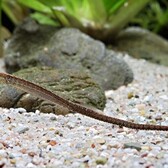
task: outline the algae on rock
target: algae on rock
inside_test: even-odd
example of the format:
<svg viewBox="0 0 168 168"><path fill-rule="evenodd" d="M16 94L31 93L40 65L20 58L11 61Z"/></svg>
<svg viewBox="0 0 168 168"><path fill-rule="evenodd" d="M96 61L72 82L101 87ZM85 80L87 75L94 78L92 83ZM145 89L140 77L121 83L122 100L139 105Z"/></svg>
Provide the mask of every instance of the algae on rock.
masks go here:
<svg viewBox="0 0 168 168"><path fill-rule="evenodd" d="M57 70L53 68L49 67L35 67L31 68L25 69L19 71L13 74L22 78L37 84L47 89L60 96L73 102L82 104L84 105L93 107L98 109L103 110L105 106L105 95L102 89L85 73L73 70L60 70L62 69ZM0 87L0 107L4 107L8 108L15 107L22 107L29 111L34 111L38 109L43 112L49 113L51 112L57 114L66 114L70 111L60 106L44 100L38 98L33 95L28 94L20 90L7 86L5 87Z"/></svg>

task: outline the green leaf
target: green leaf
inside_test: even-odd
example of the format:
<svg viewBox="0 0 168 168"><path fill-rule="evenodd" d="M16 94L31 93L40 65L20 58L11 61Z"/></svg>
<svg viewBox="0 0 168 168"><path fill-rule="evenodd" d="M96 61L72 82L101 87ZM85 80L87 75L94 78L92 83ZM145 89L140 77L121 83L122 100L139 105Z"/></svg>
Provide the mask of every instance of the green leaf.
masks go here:
<svg viewBox="0 0 168 168"><path fill-rule="evenodd" d="M124 5L125 2L126 4L126 0L122 0L118 1L112 5L112 6L109 11L109 15L115 13L120 7Z"/></svg>
<svg viewBox="0 0 168 168"><path fill-rule="evenodd" d="M11 20L14 24L20 23L19 22L19 18L18 20L17 14L20 14L20 9L21 11L20 7L15 1L11 0L2 0L2 9ZM16 12L16 16L15 14Z"/></svg>
<svg viewBox="0 0 168 168"><path fill-rule="evenodd" d="M104 3L105 9L108 14L109 15L117 11L127 0L105 0L103 1Z"/></svg>
<svg viewBox="0 0 168 168"><path fill-rule="evenodd" d="M69 26L79 28L79 29L84 31L84 27L80 21L81 20L79 20L75 17L71 15L70 14L63 11L62 12L62 13L66 18L70 24Z"/></svg>
<svg viewBox="0 0 168 168"><path fill-rule="evenodd" d="M46 13L52 14L52 13L51 9L43 4L37 0L18 0L19 4L20 2L21 4L26 6L37 11L43 12Z"/></svg>
<svg viewBox="0 0 168 168"><path fill-rule="evenodd" d="M88 3L90 8L90 12L92 16L92 20L95 22L100 23L98 24L103 24L105 22L107 15L103 1L104 0L88 0L87 3Z"/></svg>
<svg viewBox="0 0 168 168"><path fill-rule="evenodd" d="M79 11L81 6L80 5L83 0L72 0L74 1L70 0L71 1L67 0L46 0L48 1L44 0L38 0L42 3L47 6L52 10L59 11L64 10L65 12L70 14L74 16L78 14Z"/></svg>
<svg viewBox="0 0 168 168"><path fill-rule="evenodd" d="M49 8L50 8L51 12L52 10L53 16L54 17L59 21L61 25L67 26L71 25L70 24L62 12L62 8L64 8L66 7L62 5L63 1L63 0L62 1L58 0L46 0L48 1L44 0L39 0L41 3Z"/></svg>
<svg viewBox="0 0 168 168"><path fill-rule="evenodd" d="M37 12L34 13L30 15L30 16L41 24L49 25L52 26L56 26L57 27L61 25L55 20L54 20L47 16L41 13Z"/></svg>
<svg viewBox="0 0 168 168"><path fill-rule="evenodd" d="M56 6L61 6L62 4L60 0L38 0L40 3L50 8L52 8Z"/></svg>
<svg viewBox="0 0 168 168"><path fill-rule="evenodd" d="M62 5L66 6L66 9L64 10L69 11L67 12L74 16L80 17L82 15L78 16L76 16L80 13L81 9L83 9L82 4L84 0L78 0L68 1L69 3L68 2L67 4L67 0L63 0L62 3Z"/></svg>

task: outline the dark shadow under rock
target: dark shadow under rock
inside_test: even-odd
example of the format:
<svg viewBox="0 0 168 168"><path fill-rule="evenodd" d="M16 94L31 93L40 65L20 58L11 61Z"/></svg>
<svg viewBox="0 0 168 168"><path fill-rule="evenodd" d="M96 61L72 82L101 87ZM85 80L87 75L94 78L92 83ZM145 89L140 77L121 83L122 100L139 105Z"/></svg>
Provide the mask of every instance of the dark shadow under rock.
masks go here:
<svg viewBox="0 0 168 168"><path fill-rule="evenodd" d="M82 73L78 71L72 70L60 70L62 69L57 70L49 67L41 67L39 68L35 67L21 70L13 74L15 75L32 82L38 84L43 87L64 98L73 102L93 107L98 109L103 110L105 106L105 97L104 93L99 86L99 85L94 82L86 73ZM0 107L4 107L8 108L15 107L23 107L28 111L32 111L39 110L42 112L60 114L66 114L70 111L64 108L47 101L45 101L34 96L24 92L8 86L2 87L4 86L0 85Z"/></svg>
<svg viewBox="0 0 168 168"><path fill-rule="evenodd" d="M46 35L46 30L43 35L48 37L42 39L38 36L42 33L36 32L38 33L27 32L27 34L23 33L23 31L18 31L22 28L17 28L11 40L10 41L5 53L5 60L8 73L9 72L17 71L19 69L36 66L47 66L54 67L58 69L73 69L83 71L88 73L101 85L104 90L115 89L122 85L125 85L129 83L133 80L133 75L132 71L123 59L121 54L110 50L107 50L105 46L102 42L93 39L76 29L70 28L64 28L59 30L55 30L55 33L49 31L50 35ZM25 39L29 42L25 50ZM20 26L23 27L24 23ZM40 27L39 30L43 30Z"/></svg>

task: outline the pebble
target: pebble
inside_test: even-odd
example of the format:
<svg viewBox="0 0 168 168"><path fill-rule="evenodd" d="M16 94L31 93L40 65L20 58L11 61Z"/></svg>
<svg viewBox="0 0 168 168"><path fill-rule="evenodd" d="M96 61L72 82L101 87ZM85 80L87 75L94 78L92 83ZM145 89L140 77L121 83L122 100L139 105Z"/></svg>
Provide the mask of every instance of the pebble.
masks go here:
<svg viewBox="0 0 168 168"><path fill-rule="evenodd" d="M75 127L75 123L71 122L69 122L68 121L67 126L71 129Z"/></svg>
<svg viewBox="0 0 168 168"><path fill-rule="evenodd" d="M160 116L156 116L155 119L157 121L162 120L162 117Z"/></svg>
<svg viewBox="0 0 168 168"><path fill-rule="evenodd" d="M133 113L138 113L139 112L138 108L134 108L129 111Z"/></svg>
<svg viewBox="0 0 168 168"><path fill-rule="evenodd" d="M139 110L144 110L146 106L145 104L137 104L135 107Z"/></svg>
<svg viewBox="0 0 168 168"><path fill-rule="evenodd" d="M166 95L163 95L159 96L159 97L164 100L168 100L168 96Z"/></svg>
<svg viewBox="0 0 168 168"><path fill-rule="evenodd" d="M130 143L125 143L124 146L124 148L128 148L135 149L139 151L142 149L140 144L132 142L128 142Z"/></svg>
<svg viewBox="0 0 168 168"><path fill-rule="evenodd" d="M42 160L42 158L40 158L36 155L35 155L32 160L32 163L35 165L39 165Z"/></svg>
<svg viewBox="0 0 168 168"><path fill-rule="evenodd" d="M167 150L168 150L168 144L166 144L162 146L162 149Z"/></svg>
<svg viewBox="0 0 168 168"><path fill-rule="evenodd" d="M140 110L139 112L140 116L143 116L144 117L146 113L146 111L144 110Z"/></svg>
<svg viewBox="0 0 168 168"><path fill-rule="evenodd" d="M28 154L29 156L33 157L37 154L34 152L28 152Z"/></svg>
<svg viewBox="0 0 168 168"><path fill-rule="evenodd" d="M26 110L23 108L17 108L17 111L15 112L21 113L19 114L26 113Z"/></svg>
<svg viewBox="0 0 168 168"><path fill-rule="evenodd" d="M34 118L33 119L34 122L38 122L40 120L36 117Z"/></svg>
<svg viewBox="0 0 168 168"><path fill-rule="evenodd" d="M10 163L12 164L16 164L16 159L10 159Z"/></svg>
<svg viewBox="0 0 168 168"><path fill-rule="evenodd" d="M56 121L58 119L54 116L51 116L50 119L52 121Z"/></svg>
<svg viewBox="0 0 168 168"><path fill-rule="evenodd" d="M0 157L6 157L7 155L7 154L6 150L2 149L1 151L0 149Z"/></svg>
<svg viewBox="0 0 168 168"><path fill-rule="evenodd" d="M129 92L127 96L129 100L130 99L134 97L134 93L133 92Z"/></svg>
<svg viewBox="0 0 168 168"><path fill-rule="evenodd" d="M36 168L36 164L35 166L33 163L29 163L25 166L28 168Z"/></svg>
<svg viewBox="0 0 168 168"><path fill-rule="evenodd" d="M29 127L25 126L20 126L16 128L16 131L20 134L22 134L29 130Z"/></svg>
<svg viewBox="0 0 168 168"><path fill-rule="evenodd" d="M149 151L152 150L150 146L142 146L141 149L145 151Z"/></svg>
<svg viewBox="0 0 168 168"><path fill-rule="evenodd" d="M99 164L103 165L106 164L107 160L107 158L103 157L98 157L97 156L96 161L97 166Z"/></svg>
<svg viewBox="0 0 168 168"><path fill-rule="evenodd" d="M49 143L51 146L54 146L58 143L56 141L52 140L50 140Z"/></svg>
<svg viewBox="0 0 168 168"><path fill-rule="evenodd" d="M101 144L99 145L104 145L106 142L107 141L103 138L98 136L96 136L93 138L93 142L96 143Z"/></svg>
<svg viewBox="0 0 168 168"><path fill-rule="evenodd" d="M144 97L143 101L146 102L151 102L153 98L153 96L152 95L148 95Z"/></svg>

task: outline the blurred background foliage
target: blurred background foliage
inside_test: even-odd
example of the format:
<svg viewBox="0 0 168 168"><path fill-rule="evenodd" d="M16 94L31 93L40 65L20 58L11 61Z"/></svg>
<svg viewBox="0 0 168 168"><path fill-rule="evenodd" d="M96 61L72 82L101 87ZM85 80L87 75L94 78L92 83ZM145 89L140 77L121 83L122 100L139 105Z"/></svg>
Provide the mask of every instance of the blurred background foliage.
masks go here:
<svg viewBox="0 0 168 168"><path fill-rule="evenodd" d="M130 22L132 25L137 25L144 28L149 30L155 33L157 33L161 35L165 36L165 38L168 38L168 1L166 0L154 0L149 3L148 4L144 9L133 18Z"/></svg>
<svg viewBox="0 0 168 168"><path fill-rule="evenodd" d="M4 35L4 38L8 38L12 32L15 26L16 26L26 17L30 16L40 23L43 24L60 27L75 27L90 35L95 38L107 42L109 37L114 38L118 33L123 28L131 25L138 26L148 29L156 33L159 33L165 36L167 35L161 32L167 32L168 26L168 0L142 0L138 1L132 0L0 0L0 8L2 13L1 18L2 23L1 30L1 36Z"/></svg>

